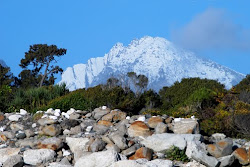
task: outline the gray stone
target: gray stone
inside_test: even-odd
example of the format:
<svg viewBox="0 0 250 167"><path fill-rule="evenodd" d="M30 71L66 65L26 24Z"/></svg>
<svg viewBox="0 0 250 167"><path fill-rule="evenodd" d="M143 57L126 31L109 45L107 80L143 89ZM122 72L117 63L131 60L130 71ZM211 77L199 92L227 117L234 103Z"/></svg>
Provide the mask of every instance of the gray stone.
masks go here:
<svg viewBox="0 0 250 167"><path fill-rule="evenodd" d="M108 150L114 150L116 152L120 152L120 148L117 146L113 144L108 144L104 147Z"/></svg>
<svg viewBox="0 0 250 167"><path fill-rule="evenodd" d="M79 124L78 126L72 127L70 130L70 134L76 135L75 134L81 133L81 126Z"/></svg>
<svg viewBox="0 0 250 167"><path fill-rule="evenodd" d="M160 122L160 124L159 122L155 128L155 133L158 134L166 133L167 131L167 125L162 122Z"/></svg>
<svg viewBox="0 0 250 167"><path fill-rule="evenodd" d="M37 121L41 126L43 126L57 123L59 121L52 119L46 118L42 118Z"/></svg>
<svg viewBox="0 0 250 167"><path fill-rule="evenodd" d="M70 120L74 120L79 119L80 115L81 114L74 113L72 114L71 114L69 118Z"/></svg>
<svg viewBox="0 0 250 167"><path fill-rule="evenodd" d="M87 144L89 141L89 139L87 138L78 138L66 137L66 142L70 149L74 155L75 160L79 159L83 154L83 153L88 151Z"/></svg>
<svg viewBox="0 0 250 167"><path fill-rule="evenodd" d="M19 139L24 139L26 136L24 132L19 132L16 134L16 138Z"/></svg>
<svg viewBox="0 0 250 167"><path fill-rule="evenodd" d="M15 137L15 133L7 131L3 131L5 132L2 132L6 137L10 139L14 139Z"/></svg>
<svg viewBox="0 0 250 167"><path fill-rule="evenodd" d="M197 120L198 119L191 119L187 118L189 119L182 119L178 121L174 121L173 124L173 132L177 134L199 134L200 130L199 128L199 124Z"/></svg>
<svg viewBox="0 0 250 167"><path fill-rule="evenodd" d="M137 160L127 160L119 161L114 163L114 167L173 167L174 165L172 161L168 160L154 159L156 160L149 161L145 159L139 159Z"/></svg>
<svg viewBox="0 0 250 167"><path fill-rule="evenodd" d="M97 122L95 120L89 119L84 119L81 123L80 125L82 129L85 129L89 126L95 126L93 125Z"/></svg>
<svg viewBox="0 0 250 167"><path fill-rule="evenodd" d="M24 126L22 124L16 123L12 123L10 126L11 130L14 132L18 131L19 130L24 130Z"/></svg>
<svg viewBox="0 0 250 167"><path fill-rule="evenodd" d="M178 134L164 133L162 134L154 134L142 140L141 144L143 144L147 147L152 149L157 152L164 152L169 149L172 147L170 146L175 146L181 149L181 150L185 149L187 141L196 140L200 140L201 136L200 134L195 134L197 135L191 134Z"/></svg>
<svg viewBox="0 0 250 167"><path fill-rule="evenodd" d="M93 127L93 129L98 135L102 135L106 133L108 131L109 127L102 125L95 124Z"/></svg>
<svg viewBox="0 0 250 167"><path fill-rule="evenodd" d="M225 156L218 159L220 162L220 167L222 167L231 166L234 162L235 158L234 155L227 155L229 156Z"/></svg>
<svg viewBox="0 0 250 167"><path fill-rule="evenodd" d="M36 145L36 141L33 139L31 138L29 139L25 138L27 139L19 140L15 143L17 147L26 147L24 146L34 147Z"/></svg>
<svg viewBox="0 0 250 167"><path fill-rule="evenodd" d="M126 156L129 156L136 152L136 151L139 147L139 145L134 145L132 146L127 149L122 151L121 153Z"/></svg>
<svg viewBox="0 0 250 167"><path fill-rule="evenodd" d="M53 125L48 125L42 128L42 131L44 135L52 136L56 136L60 134L61 132L61 126L59 125L51 124Z"/></svg>
<svg viewBox="0 0 250 167"><path fill-rule="evenodd" d="M54 151L59 149L61 148L63 144L61 139L60 138L52 137L51 138L47 138L43 140L38 142L36 147L39 149L50 149L54 150Z"/></svg>
<svg viewBox="0 0 250 167"><path fill-rule="evenodd" d="M48 162L48 161L53 159L56 154L53 150L49 149L37 149L35 150L28 150L24 151L23 156L24 161L26 164L35 165L42 163L44 163Z"/></svg>
<svg viewBox="0 0 250 167"><path fill-rule="evenodd" d="M22 167L23 165L23 160L21 156L19 155L15 155L10 157L3 163L3 167Z"/></svg>
<svg viewBox="0 0 250 167"><path fill-rule="evenodd" d="M111 139L115 144L116 145L121 149L123 150L127 148L129 146L127 146L125 137L122 137L124 136L120 134L118 130L118 134L117 132L113 133L109 136Z"/></svg>
<svg viewBox="0 0 250 167"><path fill-rule="evenodd" d="M95 152L102 151L105 147L106 143L105 145L105 142L100 139L96 138L94 142L90 145L90 151Z"/></svg>
<svg viewBox="0 0 250 167"><path fill-rule="evenodd" d="M119 156L115 151L111 150L106 150L108 151L96 152L86 156L82 156L81 158L76 161L75 166L76 167L109 167L113 165L117 160L117 156Z"/></svg>
<svg viewBox="0 0 250 167"><path fill-rule="evenodd" d="M224 139L219 141L214 144L209 144L207 147L208 152L213 156L217 158L229 155L233 152L232 147L233 147L233 143L232 139L226 138L228 139Z"/></svg>
<svg viewBox="0 0 250 167"><path fill-rule="evenodd" d="M211 156L208 156L206 150L205 146L200 142L198 141L188 141L187 143L186 155L190 158L195 160L207 166L208 167L218 167L220 163L217 159Z"/></svg>
<svg viewBox="0 0 250 167"><path fill-rule="evenodd" d="M110 109L108 108L104 109L100 107L100 108L93 109L95 110L91 113L93 114L95 119L98 120L102 118L102 116L103 116L109 113L110 111Z"/></svg>
<svg viewBox="0 0 250 167"><path fill-rule="evenodd" d="M21 148L4 148L0 149L0 163L4 163L6 160L12 156L17 155L19 153L20 149Z"/></svg>
<svg viewBox="0 0 250 167"><path fill-rule="evenodd" d="M80 123L76 120L72 120L66 119L67 120L63 120L60 124L63 130L72 128L73 127L80 125L78 124Z"/></svg>
<svg viewBox="0 0 250 167"><path fill-rule="evenodd" d="M27 138L35 136L35 134L33 130L29 129L25 130L24 132Z"/></svg>
<svg viewBox="0 0 250 167"><path fill-rule="evenodd" d="M226 138L226 135L222 133L214 133L216 134L212 134L211 137L211 141L216 142L217 142Z"/></svg>

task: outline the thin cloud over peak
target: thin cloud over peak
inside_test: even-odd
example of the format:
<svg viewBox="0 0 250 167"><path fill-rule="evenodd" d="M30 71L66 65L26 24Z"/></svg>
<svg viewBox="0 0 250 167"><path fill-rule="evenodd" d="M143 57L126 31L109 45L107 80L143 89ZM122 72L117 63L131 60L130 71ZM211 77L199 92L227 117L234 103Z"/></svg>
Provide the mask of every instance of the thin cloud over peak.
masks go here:
<svg viewBox="0 0 250 167"><path fill-rule="evenodd" d="M226 10L213 8L210 8L205 11L197 15L187 24L185 26L175 30L171 33L173 41L177 44L185 48L186 48L198 51L198 50L215 49L234 49L244 51L250 51L250 29L247 29L233 22L230 18Z"/></svg>

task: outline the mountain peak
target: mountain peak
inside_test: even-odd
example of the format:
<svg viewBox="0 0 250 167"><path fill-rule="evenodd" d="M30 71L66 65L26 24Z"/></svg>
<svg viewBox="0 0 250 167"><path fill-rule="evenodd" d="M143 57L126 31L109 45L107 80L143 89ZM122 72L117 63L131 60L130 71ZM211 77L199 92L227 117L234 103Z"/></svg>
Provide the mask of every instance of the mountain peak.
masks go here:
<svg viewBox="0 0 250 167"><path fill-rule="evenodd" d="M183 78L194 77L213 79L225 84L226 88L229 88L236 84L244 78L244 75L236 72L226 67L220 65L212 61L204 59L195 55L193 52L185 50L176 46L165 38L145 36L145 37L138 39L134 39L127 47L120 43L115 44L111 49L104 57L93 58L89 59L87 64L75 67L75 66L71 69L65 71L62 75L62 80L59 82L65 82L70 90L98 85L98 84L105 83L108 78L112 76L117 76L121 74L125 74L132 71L137 73L146 75L149 79L149 87L157 91L163 87L172 85L175 81L179 81Z"/></svg>

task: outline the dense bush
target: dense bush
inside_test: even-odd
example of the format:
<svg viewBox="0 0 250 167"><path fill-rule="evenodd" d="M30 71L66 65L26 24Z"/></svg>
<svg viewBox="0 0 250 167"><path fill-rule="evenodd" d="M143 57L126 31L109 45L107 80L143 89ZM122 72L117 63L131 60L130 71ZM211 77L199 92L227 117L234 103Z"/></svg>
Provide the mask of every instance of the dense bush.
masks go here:
<svg viewBox="0 0 250 167"><path fill-rule="evenodd" d="M0 112L6 112L10 106L10 102L12 98L12 88L10 86L6 85L2 85L1 87L0 85Z"/></svg>
<svg viewBox="0 0 250 167"><path fill-rule="evenodd" d="M43 87L38 88L20 89L22 88L18 89L17 90L14 94L14 97L11 103L11 107L9 110L9 112L17 111L22 108L23 108L29 111L29 112L33 112L37 110L39 108L43 106L46 106L49 102L50 101L55 98L58 97L65 95L68 91L65 84L61 85L59 85Z"/></svg>
<svg viewBox="0 0 250 167"><path fill-rule="evenodd" d="M188 162L189 160L186 154L185 153L185 148L184 150L180 150L178 147L174 146L173 146L165 152L166 158L171 160L173 161L175 160L184 162Z"/></svg>

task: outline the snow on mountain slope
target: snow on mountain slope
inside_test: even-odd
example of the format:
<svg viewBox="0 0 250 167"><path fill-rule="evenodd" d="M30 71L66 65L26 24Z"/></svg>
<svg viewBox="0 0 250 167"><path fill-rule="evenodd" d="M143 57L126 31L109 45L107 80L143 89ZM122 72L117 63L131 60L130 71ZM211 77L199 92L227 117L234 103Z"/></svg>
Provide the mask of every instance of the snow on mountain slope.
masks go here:
<svg viewBox="0 0 250 167"><path fill-rule="evenodd" d="M120 43L117 43L104 57L92 58L88 60L87 64L78 64L67 68L62 75L62 79L59 83L65 82L67 86L71 91L80 88L95 86L101 83L105 83L108 78L112 76L117 76L120 74L125 74L128 72L134 71L138 74L145 74L149 79L149 87L157 91L164 86L170 86L176 81L181 81L182 78L197 77L217 80L225 85L228 89L242 80L246 75L237 72L211 61L197 56L192 52L179 48L164 38L156 37L155 38L147 36L140 39L133 40L127 47Z"/></svg>

